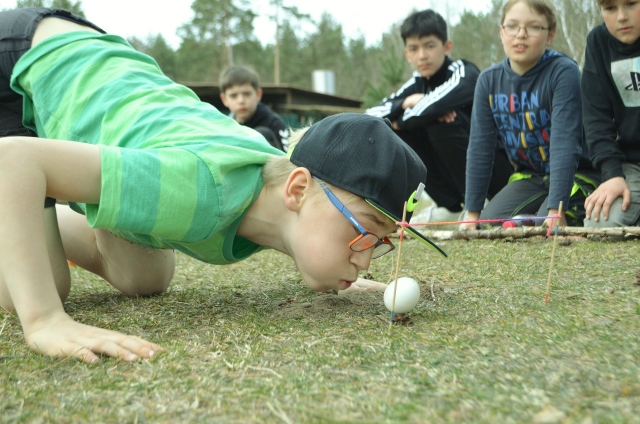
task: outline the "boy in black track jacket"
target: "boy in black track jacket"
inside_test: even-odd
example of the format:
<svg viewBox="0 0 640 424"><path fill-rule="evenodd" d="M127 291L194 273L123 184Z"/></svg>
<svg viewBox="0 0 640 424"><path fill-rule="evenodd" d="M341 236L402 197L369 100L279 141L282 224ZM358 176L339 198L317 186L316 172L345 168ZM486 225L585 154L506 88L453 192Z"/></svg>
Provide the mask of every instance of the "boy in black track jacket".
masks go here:
<svg viewBox="0 0 640 424"><path fill-rule="evenodd" d="M442 16L432 10L425 10L411 14L403 23L400 30L405 46L404 55L415 69L412 76L397 92L382 100L380 104L366 110L366 114L390 119L399 136L417 152L427 167L426 191L438 207L427 216L415 217L416 222L431 221L451 221L460 218L465 192L466 157L470 131L470 118L476 82L480 71L475 65L464 60L452 60L449 56L454 44L447 37L447 26ZM512 168L503 150L499 150L496 154L488 196L491 197L507 184Z"/></svg>

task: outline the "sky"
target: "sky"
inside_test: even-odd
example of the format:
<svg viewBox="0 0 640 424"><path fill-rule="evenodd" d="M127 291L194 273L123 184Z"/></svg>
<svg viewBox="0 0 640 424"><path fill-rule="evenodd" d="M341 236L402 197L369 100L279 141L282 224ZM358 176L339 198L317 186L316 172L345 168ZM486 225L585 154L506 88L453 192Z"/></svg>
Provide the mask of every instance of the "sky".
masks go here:
<svg viewBox="0 0 640 424"><path fill-rule="evenodd" d="M457 22L456 18L464 9L476 12L487 12L492 0L459 0L455 1L431 0L416 1L402 0L375 2L368 0L283 0L284 5L297 7L300 12L308 14L317 21L325 10L341 24L346 37L352 38L364 34L367 44L372 45L379 41L382 33L387 31L391 25L402 20L415 8L432 8L439 12L451 23ZM149 35L162 34L165 39L174 49L179 47L180 39L176 33L178 27L190 21L193 16L191 9L192 0L171 0L164 2L156 0L81 0L81 4L87 18L108 32L123 36L126 38L134 36L144 41ZM256 36L265 44L273 39L276 26L265 16L273 14L268 0L251 0L257 14L261 16L254 21ZM0 10L15 7L16 0L0 0ZM373 3L380 3L386 6L374 6Z"/></svg>

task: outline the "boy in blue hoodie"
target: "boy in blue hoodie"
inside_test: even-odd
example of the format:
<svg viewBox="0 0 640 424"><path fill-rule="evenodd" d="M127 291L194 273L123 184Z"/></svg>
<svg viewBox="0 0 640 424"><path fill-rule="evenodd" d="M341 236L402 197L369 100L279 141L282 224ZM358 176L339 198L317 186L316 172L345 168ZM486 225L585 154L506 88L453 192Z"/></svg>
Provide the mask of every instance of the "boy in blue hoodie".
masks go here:
<svg viewBox="0 0 640 424"><path fill-rule="evenodd" d="M597 185L597 177L587 158L581 122L580 71L575 61L548 48L556 34L556 20L553 6L548 0L509 0L503 8L500 33L507 59L481 72L475 94L467 162L465 205L468 211L467 220L506 218L522 215L548 216L560 213L559 225L581 225L584 218L584 199ZM488 185L495 146L499 142L503 145L515 169L508 185L483 208ZM475 229L477 224L461 224L461 229ZM550 224L550 218L536 222L546 225Z"/></svg>

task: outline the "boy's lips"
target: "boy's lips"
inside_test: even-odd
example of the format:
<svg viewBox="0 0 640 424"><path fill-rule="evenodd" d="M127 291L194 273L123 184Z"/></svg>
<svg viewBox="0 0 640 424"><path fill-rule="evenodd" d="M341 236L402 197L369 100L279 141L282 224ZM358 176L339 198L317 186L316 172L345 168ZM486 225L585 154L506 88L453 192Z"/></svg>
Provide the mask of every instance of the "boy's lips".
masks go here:
<svg viewBox="0 0 640 424"><path fill-rule="evenodd" d="M342 280L339 282L340 290L344 290L348 288L352 285L353 281L346 280Z"/></svg>

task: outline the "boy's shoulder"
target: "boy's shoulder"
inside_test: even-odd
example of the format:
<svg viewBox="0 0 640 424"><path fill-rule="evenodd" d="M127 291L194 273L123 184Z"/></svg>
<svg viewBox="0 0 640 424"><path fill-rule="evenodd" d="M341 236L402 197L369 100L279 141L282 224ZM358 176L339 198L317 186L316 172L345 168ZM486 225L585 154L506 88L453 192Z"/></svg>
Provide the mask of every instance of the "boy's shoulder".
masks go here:
<svg viewBox="0 0 640 424"><path fill-rule="evenodd" d="M261 102L259 102L256 109L256 114L260 114L281 120L282 120L281 116L267 105Z"/></svg>
<svg viewBox="0 0 640 424"><path fill-rule="evenodd" d="M454 59L447 57L440 69L447 69L450 71L454 72L458 69L464 68L466 72L467 71L475 72L480 73L478 66L474 63L466 59L462 58Z"/></svg>
<svg viewBox="0 0 640 424"><path fill-rule="evenodd" d="M461 63L467 68L475 69L479 71L477 72L480 72L478 67L475 63L463 58L459 59L453 60L454 64L456 62Z"/></svg>
<svg viewBox="0 0 640 424"><path fill-rule="evenodd" d="M276 126L286 126L284 119L280 115L265 104L261 102L259 102L253 115L246 123L244 124L248 126L253 127L261 125Z"/></svg>
<svg viewBox="0 0 640 424"><path fill-rule="evenodd" d="M509 69L508 63L508 59L504 59L504 60L494 64L483 70L480 73L481 76L486 77L497 72L503 72Z"/></svg>
<svg viewBox="0 0 640 424"><path fill-rule="evenodd" d="M587 43L604 40L609 36L609 33L604 22L592 28L589 32L587 36Z"/></svg>

